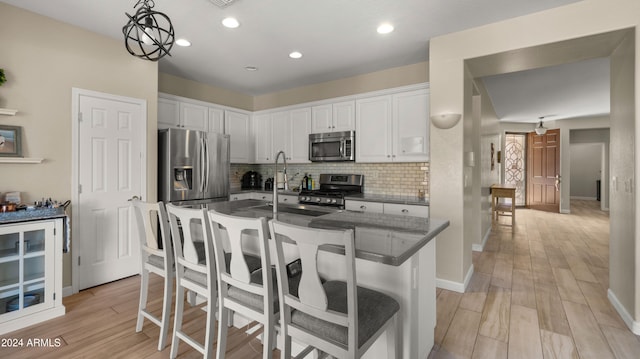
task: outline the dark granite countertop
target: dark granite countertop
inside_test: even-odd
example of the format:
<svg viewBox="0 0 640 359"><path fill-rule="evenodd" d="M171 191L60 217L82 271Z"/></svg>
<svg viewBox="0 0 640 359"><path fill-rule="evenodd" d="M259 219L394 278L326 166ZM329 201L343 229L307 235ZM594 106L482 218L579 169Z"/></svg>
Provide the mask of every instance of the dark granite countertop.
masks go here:
<svg viewBox="0 0 640 359"><path fill-rule="evenodd" d="M449 226L449 221L440 219L383 214L331 209L325 207L284 204L279 204L278 220L285 222L312 228L335 229L354 229L356 250L356 257L363 259L395 266L401 265L441 232ZM270 220L273 216L271 209L265 201L251 199L216 203L209 208L225 214L254 218L265 217ZM336 246L323 246L324 250L339 253L344 253L344 248Z"/></svg>
<svg viewBox="0 0 640 359"><path fill-rule="evenodd" d="M0 213L0 224L6 224L24 222L31 221L52 219L66 217L65 212L63 207L56 208L42 208L30 210L23 210L11 212Z"/></svg>
<svg viewBox="0 0 640 359"><path fill-rule="evenodd" d="M429 198L418 198L417 196L405 195L383 195L377 194L363 193L361 194L356 194L345 196L345 200L355 200L371 202L375 202L390 203L399 204L416 205L429 206Z"/></svg>

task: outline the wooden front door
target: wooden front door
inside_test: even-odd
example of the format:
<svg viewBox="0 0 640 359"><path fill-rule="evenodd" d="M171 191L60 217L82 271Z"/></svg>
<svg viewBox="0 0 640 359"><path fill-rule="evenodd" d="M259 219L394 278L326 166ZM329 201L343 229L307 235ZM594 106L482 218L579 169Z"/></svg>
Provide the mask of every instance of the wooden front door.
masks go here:
<svg viewBox="0 0 640 359"><path fill-rule="evenodd" d="M528 133L527 168L527 207L533 209L559 213L560 195L560 129L550 129L543 135L538 135L534 132Z"/></svg>

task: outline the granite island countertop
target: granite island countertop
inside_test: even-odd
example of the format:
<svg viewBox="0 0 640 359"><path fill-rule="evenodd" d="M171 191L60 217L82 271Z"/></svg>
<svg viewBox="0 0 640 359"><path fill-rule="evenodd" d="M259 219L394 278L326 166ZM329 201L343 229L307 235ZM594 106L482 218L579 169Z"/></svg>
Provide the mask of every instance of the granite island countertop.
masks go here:
<svg viewBox="0 0 640 359"><path fill-rule="evenodd" d="M278 220L285 222L312 228L333 229L353 229L355 237L356 258L382 263L394 266L400 266L445 229L449 226L449 221L440 219L340 210L324 207L287 204L278 204ZM254 218L265 217L270 220L273 216L272 210L267 201L248 199L225 202L218 202L211 205L210 209L226 214ZM344 248L337 246L323 246L321 249L336 253L344 253Z"/></svg>
<svg viewBox="0 0 640 359"><path fill-rule="evenodd" d="M345 197L346 200L354 200L372 202L392 203L397 204L416 205L429 206L429 198L419 198L418 196L408 195L387 195L379 194L363 193L358 194L350 194Z"/></svg>
<svg viewBox="0 0 640 359"><path fill-rule="evenodd" d="M0 213L0 225L7 224L31 221L52 219L66 217L66 215L63 207L58 207L56 208L39 208L31 210L23 210L11 212Z"/></svg>

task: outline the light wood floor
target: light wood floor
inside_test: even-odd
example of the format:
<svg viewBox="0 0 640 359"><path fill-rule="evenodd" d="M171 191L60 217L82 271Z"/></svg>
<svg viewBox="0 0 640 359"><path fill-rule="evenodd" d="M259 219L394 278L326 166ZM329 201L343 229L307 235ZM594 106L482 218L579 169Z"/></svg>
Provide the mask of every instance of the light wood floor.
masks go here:
<svg viewBox="0 0 640 359"><path fill-rule="evenodd" d="M628 330L607 300L609 222L607 213L597 210L598 201L572 201L571 216L518 209L515 230L508 226L497 226L492 233L483 252L473 252L475 273L465 294L437 289L437 325L435 333L435 346L429 358L640 358L640 339ZM63 300L67 310L67 315L25 329L0 336L0 338L24 338L25 347L18 349L0 348L0 358L168 358L170 346L161 352L156 351L158 327L146 321L142 333L135 333L135 327L140 277L136 276L80 292ZM231 328L226 358L260 358L262 346L258 340L241 330ZM203 337L205 313L198 308L189 308L185 316L185 329L199 338ZM60 348L26 348L26 341L34 338L60 340ZM161 298L162 282L153 275L149 297ZM181 342L179 358L201 357L196 351ZM161 305L159 298L151 305L158 313ZM501 218L502 223L508 223L510 218Z"/></svg>
<svg viewBox="0 0 640 359"><path fill-rule="evenodd" d="M67 315L34 326L0 336L0 338L24 338L24 346L19 349L9 349L0 347L0 358L42 358L168 358L171 344L170 336L167 347L161 352L157 351L159 328L145 319L142 333L135 333L140 281L139 275L85 290L63 299ZM230 328L227 344L227 358L249 359L262 357L262 344L256 337L261 331L248 336L244 330ZM191 307L185 303L183 330L201 342L203 341L206 312L199 307ZM163 285L159 276L151 275L149 298L159 298L150 302L149 309L157 315L161 312L161 301ZM59 338L60 347L39 348L27 347L27 340L36 338L49 339L53 342ZM180 342L178 358L202 358L202 355L184 342ZM279 350L274 352L274 358L279 358Z"/></svg>
<svg viewBox="0 0 640 359"><path fill-rule="evenodd" d="M517 209L516 227L495 225L483 252L473 252L474 275L465 294L437 289L437 325L435 333L435 345L430 358L636 358L640 358L640 339L629 330L607 299L609 250L609 213L598 210L600 202L572 200L570 216L523 209ZM509 223L511 218L503 218L501 224Z"/></svg>

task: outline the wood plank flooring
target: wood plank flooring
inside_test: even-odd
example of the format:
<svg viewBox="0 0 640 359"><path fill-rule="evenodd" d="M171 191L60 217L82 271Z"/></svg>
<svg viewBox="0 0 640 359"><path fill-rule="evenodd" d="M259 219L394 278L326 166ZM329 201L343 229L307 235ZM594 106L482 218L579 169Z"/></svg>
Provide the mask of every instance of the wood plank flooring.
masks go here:
<svg viewBox="0 0 640 359"><path fill-rule="evenodd" d="M474 273L466 293L462 294L441 289L437 290L437 320L435 345L428 358L571 358L598 359L603 358L640 359L640 338L629 330L607 299L609 246L609 214L599 210L600 202L572 200L571 214L555 214L518 208L516 227L495 225L483 252L473 252Z"/></svg>
<svg viewBox="0 0 640 359"><path fill-rule="evenodd" d="M437 326L435 330L435 346L428 358L640 358L640 339L628 330L607 299L609 222L608 214L597 209L598 202L573 200L571 215L563 215L519 209L516 227L496 226L491 234L483 252L473 252L474 273L466 294L437 289ZM156 350L159 328L146 320L142 333L135 333L140 278L136 276L83 291L63 299L67 315L25 329L0 336L0 338L22 338L25 344L20 348L0 348L0 358L168 358L170 346L160 352ZM247 336L246 330L230 328L226 358L260 358L262 346L255 333ZM204 336L205 313L198 307L191 308L186 304L184 329L200 339ZM149 297L158 299L149 304L153 312L160 313L162 284L158 277L152 276ZM179 348L179 358L198 358L200 354L182 342ZM54 344L58 341L60 346L26 347L28 339L48 339ZM274 350L274 357L279 357L279 352Z"/></svg>
<svg viewBox="0 0 640 359"><path fill-rule="evenodd" d="M40 358L169 358L171 339L164 351L157 351L159 328L146 319L141 333L135 333L140 281L139 275L89 289L63 299L67 315L46 322L0 336L0 338L12 338L23 339L23 347L15 348L0 347L0 358ZM244 329L230 328L227 343L227 358L262 358L262 344L256 337L261 331L248 335ZM183 330L201 342L204 337L206 314L201 306L191 307L185 303ZM163 283L159 277L152 275L148 298L159 298L149 302L149 309L158 317L161 311ZM180 342L178 358L202 358L201 354L184 342ZM28 339L49 339L52 345L43 347L27 346ZM274 358L279 357L279 350L274 350ZM170 333L173 327L173 315L171 320Z"/></svg>

